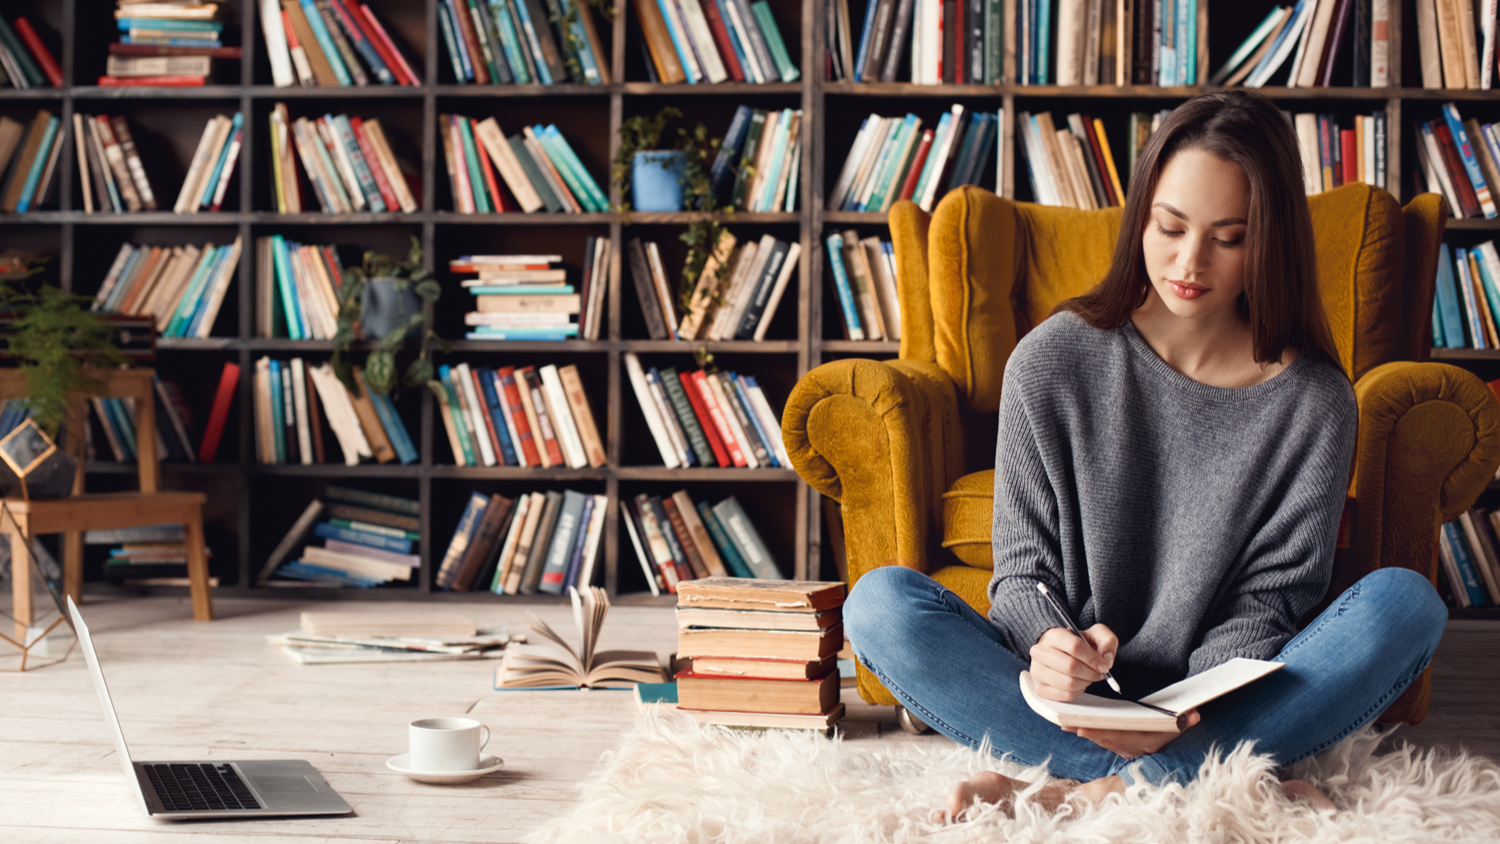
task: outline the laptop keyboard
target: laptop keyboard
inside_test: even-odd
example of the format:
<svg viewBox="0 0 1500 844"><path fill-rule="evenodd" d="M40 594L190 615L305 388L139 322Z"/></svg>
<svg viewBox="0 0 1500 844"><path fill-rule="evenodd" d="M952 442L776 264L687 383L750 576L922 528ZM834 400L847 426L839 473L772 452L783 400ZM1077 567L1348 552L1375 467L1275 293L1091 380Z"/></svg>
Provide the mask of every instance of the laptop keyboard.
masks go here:
<svg viewBox="0 0 1500 844"><path fill-rule="evenodd" d="M232 766L225 764L146 764L142 766L164 807L170 812L246 809L262 808Z"/></svg>

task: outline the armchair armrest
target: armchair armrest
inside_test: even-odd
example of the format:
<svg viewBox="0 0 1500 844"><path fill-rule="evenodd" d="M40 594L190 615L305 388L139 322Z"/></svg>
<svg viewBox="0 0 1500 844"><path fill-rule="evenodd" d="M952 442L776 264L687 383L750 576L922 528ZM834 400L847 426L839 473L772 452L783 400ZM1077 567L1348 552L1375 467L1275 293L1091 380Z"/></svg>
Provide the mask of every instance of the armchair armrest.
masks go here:
<svg viewBox="0 0 1500 844"><path fill-rule="evenodd" d="M782 422L785 443L794 468L815 490L840 502L842 506L850 584L873 567L896 564L927 571L929 542L941 520L942 494L962 470L963 441L955 389L951 379L934 364L902 360L883 362L854 359L827 363L807 373L794 388L786 404Z"/></svg>

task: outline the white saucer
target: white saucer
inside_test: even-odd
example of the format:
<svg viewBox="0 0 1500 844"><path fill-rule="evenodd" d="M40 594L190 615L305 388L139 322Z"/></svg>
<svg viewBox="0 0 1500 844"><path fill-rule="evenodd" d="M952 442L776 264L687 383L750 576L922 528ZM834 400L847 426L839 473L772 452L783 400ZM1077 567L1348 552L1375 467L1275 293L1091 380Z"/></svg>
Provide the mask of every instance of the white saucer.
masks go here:
<svg viewBox="0 0 1500 844"><path fill-rule="evenodd" d="M487 757L480 760L480 767L472 770L453 772L435 772L417 771L409 769L409 754L403 754L389 758L386 764L389 769L403 774L416 781L435 784L457 784L469 782L504 768L504 761L498 757Z"/></svg>

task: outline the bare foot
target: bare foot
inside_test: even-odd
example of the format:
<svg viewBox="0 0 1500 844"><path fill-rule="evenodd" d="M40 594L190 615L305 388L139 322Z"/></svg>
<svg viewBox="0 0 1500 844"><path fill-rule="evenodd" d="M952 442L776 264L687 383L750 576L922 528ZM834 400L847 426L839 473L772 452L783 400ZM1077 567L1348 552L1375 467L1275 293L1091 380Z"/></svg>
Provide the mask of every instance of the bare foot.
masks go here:
<svg viewBox="0 0 1500 844"><path fill-rule="evenodd" d="M1284 792L1288 799L1295 801L1300 798L1307 801L1315 810L1332 815L1337 813L1336 807L1325 793L1309 782L1304 780L1289 780L1281 783Z"/></svg>
<svg viewBox="0 0 1500 844"><path fill-rule="evenodd" d="M954 787L948 798L944 817L949 820L958 820L963 811L973 805L976 799L984 803L999 804L1009 813L1015 795L1029 787L1030 783L987 771L978 774ZM1031 799L1049 812L1053 812L1074 793L1101 781L1082 786L1076 780L1057 780L1045 786Z"/></svg>

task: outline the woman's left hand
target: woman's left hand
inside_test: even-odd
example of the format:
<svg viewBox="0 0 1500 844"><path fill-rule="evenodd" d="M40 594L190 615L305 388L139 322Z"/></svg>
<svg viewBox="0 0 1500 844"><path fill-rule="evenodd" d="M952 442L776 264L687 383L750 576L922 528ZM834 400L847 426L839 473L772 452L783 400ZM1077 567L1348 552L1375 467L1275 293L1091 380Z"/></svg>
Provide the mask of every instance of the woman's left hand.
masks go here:
<svg viewBox="0 0 1500 844"><path fill-rule="evenodd" d="M1064 728L1064 731L1073 733L1087 739L1112 752L1126 759L1133 759L1146 754L1156 753L1182 733L1130 731L1077 728ZM1185 713L1186 721L1185 731L1198 723L1202 719L1195 708Z"/></svg>

